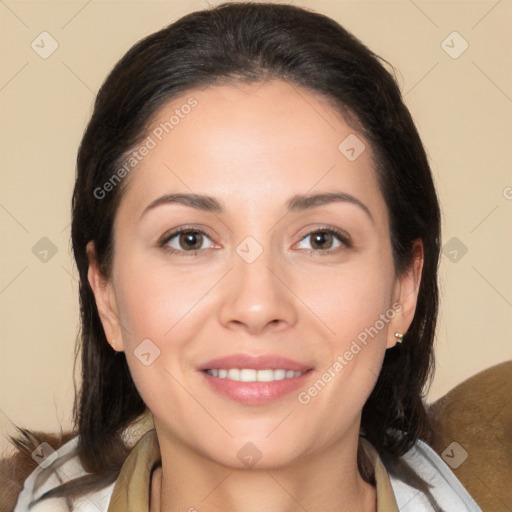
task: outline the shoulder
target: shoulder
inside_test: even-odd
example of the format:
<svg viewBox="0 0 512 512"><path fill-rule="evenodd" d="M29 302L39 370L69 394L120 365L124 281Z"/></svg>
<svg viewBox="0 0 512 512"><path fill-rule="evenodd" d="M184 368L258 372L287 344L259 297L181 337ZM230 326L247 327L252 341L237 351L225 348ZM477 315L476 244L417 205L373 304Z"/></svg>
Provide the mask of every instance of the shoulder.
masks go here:
<svg viewBox="0 0 512 512"><path fill-rule="evenodd" d="M423 441L418 439L411 449L400 458L425 482L429 485L431 496L443 510L450 510L450 512L482 512L480 508L440 456L429 446ZM398 506L401 512L414 512L434 510L426 494L420 491L399 474L390 470L389 475ZM388 469L388 465L384 462Z"/></svg>
<svg viewBox="0 0 512 512"><path fill-rule="evenodd" d="M50 446L44 443L39 447L40 451L34 454L38 460L38 467L25 479L23 488L20 492L14 512L26 512L30 503L36 500L48 491L68 481L86 474L76 453L76 449L78 438L75 437L63 445L57 450L53 450ZM78 512L106 512L114 484L75 500L72 510ZM49 498L38 503L31 508L29 512L69 512L70 510L64 498Z"/></svg>

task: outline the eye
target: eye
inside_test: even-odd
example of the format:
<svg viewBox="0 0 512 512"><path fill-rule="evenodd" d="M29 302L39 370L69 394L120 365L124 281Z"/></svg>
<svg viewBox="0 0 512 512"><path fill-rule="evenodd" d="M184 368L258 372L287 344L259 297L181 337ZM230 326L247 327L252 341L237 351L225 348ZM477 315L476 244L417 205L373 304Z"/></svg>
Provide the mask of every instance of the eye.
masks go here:
<svg viewBox="0 0 512 512"><path fill-rule="evenodd" d="M182 255L195 255L200 250L205 248L204 246L205 238L209 239L208 234L202 230L194 228L181 228L165 235L159 245L172 253Z"/></svg>
<svg viewBox="0 0 512 512"><path fill-rule="evenodd" d="M163 236L158 245L165 250L174 254L181 256L195 256L202 250L208 247L203 246L207 238L211 241L210 236L203 230L196 228L183 227ZM351 247L350 237L345 233L339 230L332 228L317 228L304 236L299 243L301 243L310 237L312 241L311 253L317 253L325 255L339 252L341 247ZM339 245L333 245L337 240Z"/></svg>
<svg viewBox="0 0 512 512"><path fill-rule="evenodd" d="M305 240L311 237L311 251L327 254L338 252L340 246L350 247L351 245L349 236L341 231L333 228L320 228L315 230L311 231L302 238L301 243ZM333 247L333 246L337 239L339 245Z"/></svg>

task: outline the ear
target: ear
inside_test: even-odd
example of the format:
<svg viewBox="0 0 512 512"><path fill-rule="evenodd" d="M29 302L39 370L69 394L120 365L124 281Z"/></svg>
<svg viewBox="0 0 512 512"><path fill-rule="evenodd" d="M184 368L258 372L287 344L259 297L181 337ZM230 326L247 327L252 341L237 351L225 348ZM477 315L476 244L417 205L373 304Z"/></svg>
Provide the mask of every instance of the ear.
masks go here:
<svg viewBox="0 0 512 512"><path fill-rule="evenodd" d="M97 261L94 241L89 241L86 247L86 251L89 263L88 270L88 281L93 291L98 311L108 343L110 344L115 351L123 351L122 330L113 287L111 282L107 281L101 273Z"/></svg>
<svg viewBox="0 0 512 512"><path fill-rule="evenodd" d="M424 259L423 242L418 238L414 243L413 248L413 261L409 267L397 280L395 287L393 298L393 304L398 304L401 306L394 308L396 312L395 316L390 322L388 337L387 348L394 347L397 341L395 333L405 334L409 328L412 322L416 308L422 273Z"/></svg>

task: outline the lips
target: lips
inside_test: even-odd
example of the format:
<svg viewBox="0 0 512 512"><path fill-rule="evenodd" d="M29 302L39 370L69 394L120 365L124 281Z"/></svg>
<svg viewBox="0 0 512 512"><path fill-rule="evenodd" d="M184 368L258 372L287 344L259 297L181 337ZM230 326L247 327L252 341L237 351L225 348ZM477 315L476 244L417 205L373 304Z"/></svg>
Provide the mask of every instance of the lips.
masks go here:
<svg viewBox="0 0 512 512"><path fill-rule="evenodd" d="M275 355L252 356L244 354L237 354L230 356L211 360L200 366L200 370L210 388L216 392L237 402L252 405L259 405L271 402L281 398L302 386L313 370L311 366L286 358Z"/></svg>

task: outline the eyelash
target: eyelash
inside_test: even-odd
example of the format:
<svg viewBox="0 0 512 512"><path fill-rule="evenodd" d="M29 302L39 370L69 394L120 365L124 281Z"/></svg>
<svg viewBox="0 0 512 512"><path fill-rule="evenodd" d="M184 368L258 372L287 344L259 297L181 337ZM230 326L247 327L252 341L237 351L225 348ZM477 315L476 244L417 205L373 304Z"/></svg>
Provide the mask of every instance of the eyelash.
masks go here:
<svg viewBox="0 0 512 512"><path fill-rule="evenodd" d="M165 251L178 256L195 256L204 249L200 249L192 251L177 250L168 246L167 245L170 240L183 233L193 233L205 235L206 237L211 238L208 233L201 229L189 227L182 227L169 234L164 234L162 238L158 243L158 247L162 248ZM333 235L343 244L348 248L353 247L349 237L343 232L335 228L325 227L317 228L307 233L301 238L300 242L307 238L307 237L317 233L328 233ZM336 249L323 250L315 249L309 250L308 254L327 255L338 253L343 249L338 248Z"/></svg>

